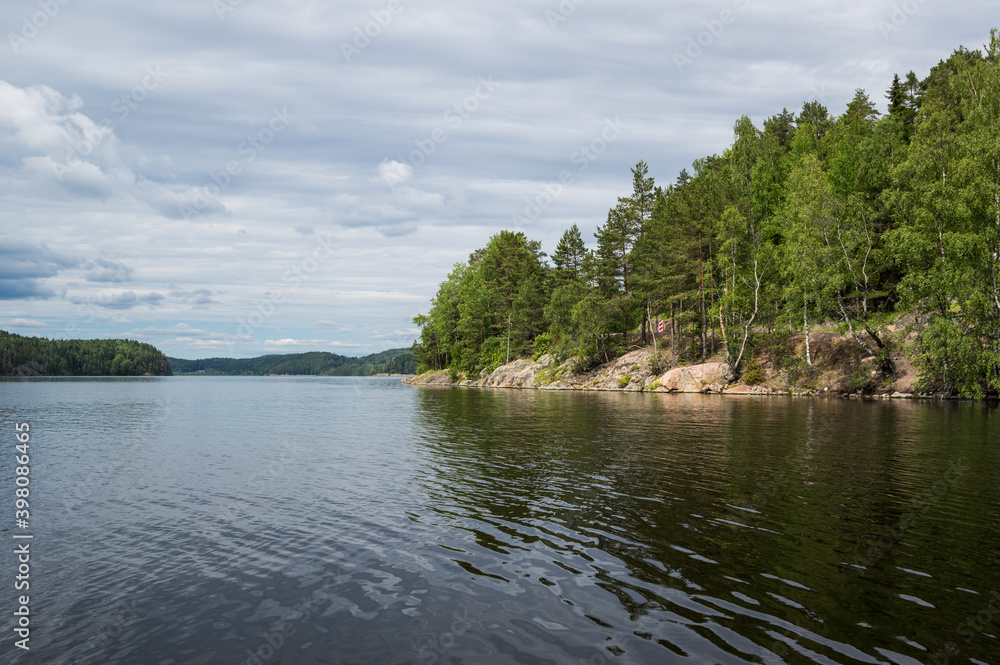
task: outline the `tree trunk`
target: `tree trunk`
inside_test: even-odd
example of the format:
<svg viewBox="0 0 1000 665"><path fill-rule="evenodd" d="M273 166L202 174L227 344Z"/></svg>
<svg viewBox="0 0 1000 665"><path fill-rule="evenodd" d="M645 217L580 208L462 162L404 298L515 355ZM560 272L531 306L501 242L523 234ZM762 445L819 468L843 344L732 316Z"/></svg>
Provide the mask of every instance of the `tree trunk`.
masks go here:
<svg viewBox="0 0 1000 665"><path fill-rule="evenodd" d="M508 324L507 341L506 364L509 364L510 360L510 346L511 324L511 314L509 311L508 316Z"/></svg>
<svg viewBox="0 0 1000 665"><path fill-rule="evenodd" d="M650 326L653 340L654 352L654 357L658 356L657 345L657 340L656 338L657 330L653 330L652 323L649 303L647 299L646 308L646 314L647 318L650 322Z"/></svg>
<svg viewBox="0 0 1000 665"><path fill-rule="evenodd" d="M648 344L647 329L648 324L651 330L651 323L649 317L649 303L648 299L645 299L645 306L642 310L643 314L643 319L641 327L641 344L644 348Z"/></svg>
<svg viewBox="0 0 1000 665"><path fill-rule="evenodd" d="M870 346L866 344L856 332L850 317L847 312L840 293L838 291L837 296L838 306L851 335L856 341L870 356L874 356L875 353Z"/></svg>
<svg viewBox="0 0 1000 665"><path fill-rule="evenodd" d="M675 354L675 325L674 310L675 308L673 300L671 298L670 304L670 308L671 346L671 355Z"/></svg>
<svg viewBox="0 0 1000 665"><path fill-rule="evenodd" d="M719 316L720 328L723 339L723 344L724 354L728 362L729 354L728 339L725 328L723 318L723 305L720 301Z"/></svg>
<svg viewBox="0 0 1000 665"><path fill-rule="evenodd" d="M803 319L804 323L805 345L807 365L811 367L812 363L810 345L810 331L807 318L808 306L808 302L807 298L804 298Z"/></svg>

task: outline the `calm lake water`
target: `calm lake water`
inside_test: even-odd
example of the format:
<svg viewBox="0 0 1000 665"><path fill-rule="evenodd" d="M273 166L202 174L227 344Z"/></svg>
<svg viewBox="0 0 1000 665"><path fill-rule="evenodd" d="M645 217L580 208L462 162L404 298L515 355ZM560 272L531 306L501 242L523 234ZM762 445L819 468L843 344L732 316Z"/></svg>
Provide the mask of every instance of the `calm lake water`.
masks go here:
<svg viewBox="0 0 1000 665"><path fill-rule="evenodd" d="M981 404L414 388L389 378L162 378L0 381L2 557L0 662L53 664L324 663L378 664L829 663L1000 663L1000 409ZM31 424L31 651L14 648L14 539L14 426L16 421Z"/></svg>

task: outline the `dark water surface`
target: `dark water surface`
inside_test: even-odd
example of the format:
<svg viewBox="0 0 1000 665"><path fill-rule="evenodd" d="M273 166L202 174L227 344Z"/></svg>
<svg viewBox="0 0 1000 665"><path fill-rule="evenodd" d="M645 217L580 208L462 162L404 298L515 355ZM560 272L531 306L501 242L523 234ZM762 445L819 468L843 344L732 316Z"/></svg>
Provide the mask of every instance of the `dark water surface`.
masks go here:
<svg viewBox="0 0 1000 665"><path fill-rule="evenodd" d="M991 405L603 393L563 393L413 388L388 378L224 378L0 381L0 535L2 539L0 662L53 664L320 663L392 664L601 663L1000 663L1000 410ZM31 424L31 652L14 648L14 521L14 422Z"/></svg>

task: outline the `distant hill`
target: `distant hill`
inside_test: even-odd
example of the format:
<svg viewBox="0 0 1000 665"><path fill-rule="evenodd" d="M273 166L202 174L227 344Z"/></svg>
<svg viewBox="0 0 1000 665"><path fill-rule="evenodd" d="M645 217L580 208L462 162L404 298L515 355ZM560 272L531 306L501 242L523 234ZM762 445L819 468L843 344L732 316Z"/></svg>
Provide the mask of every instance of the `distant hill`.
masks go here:
<svg viewBox="0 0 1000 665"><path fill-rule="evenodd" d="M53 340L37 337L27 337L0 330L0 376L171 376L171 367L165 355L151 345L130 340L111 339L89 340Z"/></svg>
<svg viewBox="0 0 1000 665"><path fill-rule="evenodd" d="M247 359L215 358L192 360L168 358L174 374L199 375L240 375L247 376L280 375L343 376L369 376L377 374L416 374L417 364L410 349L393 349L358 358L323 352L277 355L266 355Z"/></svg>

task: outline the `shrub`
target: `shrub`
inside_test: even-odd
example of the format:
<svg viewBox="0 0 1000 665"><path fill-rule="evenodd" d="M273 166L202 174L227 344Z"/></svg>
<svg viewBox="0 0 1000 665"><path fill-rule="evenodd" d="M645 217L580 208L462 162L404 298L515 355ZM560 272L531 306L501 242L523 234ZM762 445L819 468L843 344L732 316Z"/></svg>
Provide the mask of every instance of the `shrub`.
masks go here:
<svg viewBox="0 0 1000 665"><path fill-rule="evenodd" d="M896 374L896 368L892 356L891 350L888 346L884 346L876 349L875 358L878 365L881 371L884 376L889 376L894 378Z"/></svg>
<svg viewBox="0 0 1000 665"><path fill-rule="evenodd" d="M663 353L658 352L650 355L650 367L651 371L654 375L658 375L664 372L669 364L669 362Z"/></svg>
<svg viewBox="0 0 1000 665"><path fill-rule="evenodd" d="M631 379L631 375L627 375L620 378L619 382L622 387L625 387L630 383Z"/></svg>
<svg viewBox="0 0 1000 665"><path fill-rule="evenodd" d="M549 352L551 344L551 335L546 332L537 336L534 341L534 349L535 349L532 360L537 360L542 356Z"/></svg>
<svg viewBox="0 0 1000 665"><path fill-rule="evenodd" d="M588 372L600 363L599 353L595 344L576 348L571 355L576 356L571 368L573 372L580 373Z"/></svg>
<svg viewBox="0 0 1000 665"><path fill-rule="evenodd" d="M852 373L850 380L850 388L852 392L860 392L864 394L867 394L871 392L873 388L870 381L870 374L869 370L861 369Z"/></svg>
<svg viewBox="0 0 1000 665"><path fill-rule="evenodd" d="M753 386L762 384L766 378L764 370L756 360L750 360L748 362L742 378L744 383L749 386Z"/></svg>

